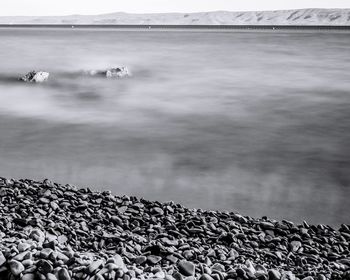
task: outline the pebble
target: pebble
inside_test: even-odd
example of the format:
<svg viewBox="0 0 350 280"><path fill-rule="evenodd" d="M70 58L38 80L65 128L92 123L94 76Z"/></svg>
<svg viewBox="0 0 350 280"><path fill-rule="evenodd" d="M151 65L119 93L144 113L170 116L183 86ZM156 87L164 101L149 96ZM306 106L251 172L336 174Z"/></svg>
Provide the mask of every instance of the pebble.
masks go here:
<svg viewBox="0 0 350 280"><path fill-rule="evenodd" d="M264 217L258 219L234 213L187 208L173 202L160 203L129 196L115 196L107 191L100 192L92 191L88 188L79 189L71 185L60 185L47 180L40 182L29 180L0 179L0 279L23 280L70 280L74 279L95 280L140 280L155 279L178 280L227 280L231 279L288 280L309 280L346 279L350 273L350 226L342 225L338 230L326 225L311 225L305 222L299 225L286 221L277 221Z"/></svg>
<svg viewBox="0 0 350 280"><path fill-rule="evenodd" d="M89 274L91 274L97 270L97 269L103 265L104 261L101 259L96 261L95 261L90 264L88 268Z"/></svg>
<svg viewBox="0 0 350 280"><path fill-rule="evenodd" d="M6 261L6 259L1 251L0 252L0 268Z"/></svg>
<svg viewBox="0 0 350 280"><path fill-rule="evenodd" d="M32 232L31 232L29 237L36 241L40 243L43 243L45 240L45 234L39 229L33 229Z"/></svg>
<svg viewBox="0 0 350 280"><path fill-rule="evenodd" d="M10 260L8 263L12 274L15 276L17 276L21 274L25 269L21 262L14 260Z"/></svg>
<svg viewBox="0 0 350 280"><path fill-rule="evenodd" d="M278 271L274 269L272 269L268 271L269 280L280 280L281 278L281 273Z"/></svg>
<svg viewBox="0 0 350 280"><path fill-rule="evenodd" d="M22 280L35 280L35 274L33 273L27 273L23 275L21 279Z"/></svg>
<svg viewBox="0 0 350 280"><path fill-rule="evenodd" d="M148 262L152 264L153 265L154 265L160 262L162 258L160 256L150 255L147 257Z"/></svg>
<svg viewBox="0 0 350 280"><path fill-rule="evenodd" d="M134 260L135 263L139 265L145 263L147 261L147 257L145 256L138 256L140 257L136 257Z"/></svg>
<svg viewBox="0 0 350 280"><path fill-rule="evenodd" d="M203 273L199 279L200 280L215 280L208 274L204 273L204 275Z"/></svg>
<svg viewBox="0 0 350 280"><path fill-rule="evenodd" d="M195 266L192 262L183 260L178 263L178 268L181 274L183 274L185 276L193 276L195 273Z"/></svg>
<svg viewBox="0 0 350 280"><path fill-rule="evenodd" d="M68 271L66 270L68 269L62 268L58 271L58 280L71 280L71 276L70 276Z"/></svg>

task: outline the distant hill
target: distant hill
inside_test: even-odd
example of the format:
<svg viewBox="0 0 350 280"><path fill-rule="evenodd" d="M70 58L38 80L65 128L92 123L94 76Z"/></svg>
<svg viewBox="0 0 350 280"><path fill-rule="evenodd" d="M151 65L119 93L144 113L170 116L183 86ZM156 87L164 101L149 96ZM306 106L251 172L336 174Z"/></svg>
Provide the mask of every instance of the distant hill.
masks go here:
<svg viewBox="0 0 350 280"><path fill-rule="evenodd" d="M346 25L350 26L350 9L302 9L295 10L238 12L219 11L213 12L189 13L170 13L148 14L131 14L122 12L98 15L81 15L59 16L47 16L0 17L0 24L112 24L121 25L125 24L146 25L237 25L328 25L333 26L342 25Z"/></svg>

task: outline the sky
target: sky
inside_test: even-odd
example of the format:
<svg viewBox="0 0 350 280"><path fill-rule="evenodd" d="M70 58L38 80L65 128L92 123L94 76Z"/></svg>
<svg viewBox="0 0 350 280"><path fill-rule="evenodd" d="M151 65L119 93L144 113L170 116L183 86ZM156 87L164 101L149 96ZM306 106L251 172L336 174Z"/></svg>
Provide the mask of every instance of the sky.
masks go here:
<svg viewBox="0 0 350 280"><path fill-rule="evenodd" d="M303 8L350 8L350 0L0 0L0 16L31 15L59 15L82 14L95 14L119 12L140 13L182 12L195 12L223 10L234 11L267 10L292 9Z"/></svg>

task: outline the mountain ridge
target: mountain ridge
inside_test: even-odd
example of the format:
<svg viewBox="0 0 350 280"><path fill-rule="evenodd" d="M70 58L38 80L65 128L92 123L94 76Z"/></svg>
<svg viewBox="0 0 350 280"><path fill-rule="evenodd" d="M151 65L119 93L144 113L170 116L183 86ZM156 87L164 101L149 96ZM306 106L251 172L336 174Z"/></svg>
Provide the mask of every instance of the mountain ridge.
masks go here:
<svg viewBox="0 0 350 280"><path fill-rule="evenodd" d="M105 24L112 25L185 25L306 25L350 26L350 9L317 9L311 8L309 9L281 10L271 11L244 11L240 12L222 11L187 13L156 13L136 14L121 12L109 13L98 15L77 15L55 16L0 16L0 24L92 24L101 25Z"/></svg>

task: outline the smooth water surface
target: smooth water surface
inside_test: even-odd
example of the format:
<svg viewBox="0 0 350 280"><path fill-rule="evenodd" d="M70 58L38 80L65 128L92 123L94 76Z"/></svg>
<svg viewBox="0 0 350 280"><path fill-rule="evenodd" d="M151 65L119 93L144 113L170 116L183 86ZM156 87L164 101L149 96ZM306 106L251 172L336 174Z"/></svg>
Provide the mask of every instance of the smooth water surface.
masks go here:
<svg viewBox="0 0 350 280"><path fill-rule="evenodd" d="M141 196L154 200L174 200L190 207L236 211L258 217L265 215L280 219L337 225L350 222L350 32L257 31L251 32L189 31L166 31L95 29L21 29L1 28L0 33L0 176L7 177L40 179L49 178L54 181L111 190L115 193ZM83 76L82 70L99 69L126 65L134 75L129 79L115 80ZM20 83L14 78L33 69L50 71L50 81L43 85Z"/></svg>

